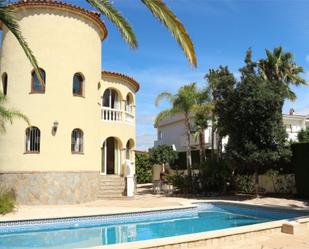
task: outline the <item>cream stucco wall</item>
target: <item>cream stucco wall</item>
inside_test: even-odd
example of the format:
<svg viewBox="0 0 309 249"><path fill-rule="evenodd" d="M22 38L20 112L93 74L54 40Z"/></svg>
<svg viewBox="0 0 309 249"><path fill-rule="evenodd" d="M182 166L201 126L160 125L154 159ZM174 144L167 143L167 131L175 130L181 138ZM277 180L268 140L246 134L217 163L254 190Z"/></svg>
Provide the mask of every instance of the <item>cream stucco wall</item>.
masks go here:
<svg viewBox="0 0 309 249"><path fill-rule="evenodd" d="M124 148L128 139L135 139L135 124L105 122L101 120L101 95L107 87L117 88L124 98L129 91L134 95L134 90L125 80L101 79L101 39L99 31L95 23L79 14L68 12L64 9L46 8L27 8L17 10L20 27L39 63L40 67L46 71L46 94L30 94L32 68L13 35L3 26L3 39L1 51L0 70L1 76L5 71L8 75L8 106L15 108L28 116L33 126L37 126L41 132L40 154L25 154L25 131L27 124L20 120L14 120L13 125L8 124L6 133L0 136L0 172L13 171L101 171L101 153L102 141L111 136L117 137ZM71 133L74 128L81 128L84 133L84 154L71 154ZM85 84L84 97L74 97L72 93L73 75L78 72L82 73L85 78ZM52 135L52 128L54 121L58 121L59 125L56 134ZM121 154L123 159L125 154L122 150ZM101 88L97 88L100 81Z"/></svg>

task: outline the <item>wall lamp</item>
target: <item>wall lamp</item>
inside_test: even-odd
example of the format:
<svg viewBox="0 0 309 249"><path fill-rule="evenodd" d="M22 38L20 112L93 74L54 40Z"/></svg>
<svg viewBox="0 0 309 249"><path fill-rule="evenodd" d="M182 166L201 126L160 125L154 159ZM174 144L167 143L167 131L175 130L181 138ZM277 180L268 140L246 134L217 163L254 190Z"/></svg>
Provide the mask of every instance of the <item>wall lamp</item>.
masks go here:
<svg viewBox="0 0 309 249"><path fill-rule="evenodd" d="M54 121L52 129L53 134L55 134L57 131L59 123L58 121Z"/></svg>

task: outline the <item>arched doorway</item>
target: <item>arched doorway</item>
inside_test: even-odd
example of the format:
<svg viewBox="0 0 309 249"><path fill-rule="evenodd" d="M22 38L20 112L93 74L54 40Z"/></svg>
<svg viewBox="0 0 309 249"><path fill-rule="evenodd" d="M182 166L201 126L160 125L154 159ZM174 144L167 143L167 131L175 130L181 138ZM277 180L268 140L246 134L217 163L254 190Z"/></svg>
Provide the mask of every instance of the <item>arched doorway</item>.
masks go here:
<svg viewBox="0 0 309 249"><path fill-rule="evenodd" d="M117 174L115 175L120 175L120 167L121 163L120 150L120 144L118 140L114 137L109 137L104 141L101 149L102 153L102 158L101 173L103 174L112 175Z"/></svg>

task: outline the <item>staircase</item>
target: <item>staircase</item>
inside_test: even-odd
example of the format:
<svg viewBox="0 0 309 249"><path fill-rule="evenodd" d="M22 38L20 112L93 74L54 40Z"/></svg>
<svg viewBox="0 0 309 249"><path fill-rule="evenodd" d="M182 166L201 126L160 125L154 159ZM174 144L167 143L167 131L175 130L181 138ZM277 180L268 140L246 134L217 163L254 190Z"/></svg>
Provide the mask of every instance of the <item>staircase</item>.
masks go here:
<svg viewBox="0 0 309 249"><path fill-rule="evenodd" d="M121 177L117 175L101 175L100 178L99 185L99 189L97 198L99 199L114 198L120 197L124 195L125 185L125 178Z"/></svg>

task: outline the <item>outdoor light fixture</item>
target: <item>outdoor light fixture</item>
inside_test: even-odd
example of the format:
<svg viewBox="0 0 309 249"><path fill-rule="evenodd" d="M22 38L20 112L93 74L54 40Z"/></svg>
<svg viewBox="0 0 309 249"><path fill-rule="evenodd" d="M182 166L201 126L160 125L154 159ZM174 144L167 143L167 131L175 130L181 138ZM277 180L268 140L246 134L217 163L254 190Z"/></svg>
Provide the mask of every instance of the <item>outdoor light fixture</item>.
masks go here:
<svg viewBox="0 0 309 249"><path fill-rule="evenodd" d="M58 121L54 121L52 129L53 134L54 134L58 131L57 130L59 123Z"/></svg>

